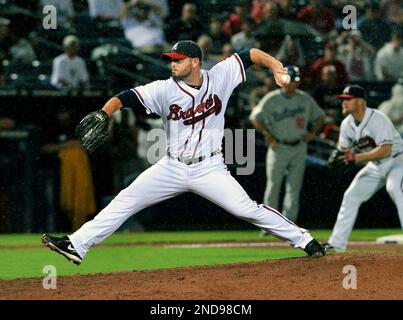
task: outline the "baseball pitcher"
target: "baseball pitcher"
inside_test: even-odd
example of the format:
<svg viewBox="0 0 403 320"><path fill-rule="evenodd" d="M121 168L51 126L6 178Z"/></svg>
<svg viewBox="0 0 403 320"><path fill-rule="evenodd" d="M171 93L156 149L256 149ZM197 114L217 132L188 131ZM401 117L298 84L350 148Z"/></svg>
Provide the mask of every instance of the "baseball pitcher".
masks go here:
<svg viewBox="0 0 403 320"><path fill-rule="evenodd" d="M346 250L348 238L351 232L361 205L380 189L385 186L387 191L397 207L400 223L403 228L403 141L390 120L386 115L379 111L366 106L366 91L358 85L352 85L345 88L342 94L338 96L342 101L342 113L347 116L343 121L340 128L340 135L337 149L332 153L329 159L329 168L338 169L358 163L366 163L365 167L359 171L344 194L342 202L332 234L326 246L329 251L342 251Z"/></svg>
<svg viewBox="0 0 403 320"><path fill-rule="evenodd" d="M171 61L172 77L166 80L155 81L120 93L110 99L101 110L90 113L78 124L77 131L85 148L91 152L104 142L107 136L105 129L112 114L123 107L134 108L145 108L148 113L155 113L163 119L166 136L166 155L158 162L146 170L130 185L119 193L93 220L86 223L74 233L60 238L44 234L42 238L43 243L75 263L80 264L90 248L102 241L114 232L130 217L145 208L185 192L193 192L206 198L220 206L232 214L286 241L294 247L303 249L309 256L318 257L325 255L324 247L313 238L308 231L299 227L273 208L252 201L245 191L230 174L223 160L221 147L224 131L224 116L229 98L236 87L245 80L245 69L255 63L272 69L278 86L285 86L287 71L279 61L258 49L247 49L235 54L218 64L208 71L202 69L203 52L197 44L191 41L180 41L174 45L171 51L162 55Z"/></svg>

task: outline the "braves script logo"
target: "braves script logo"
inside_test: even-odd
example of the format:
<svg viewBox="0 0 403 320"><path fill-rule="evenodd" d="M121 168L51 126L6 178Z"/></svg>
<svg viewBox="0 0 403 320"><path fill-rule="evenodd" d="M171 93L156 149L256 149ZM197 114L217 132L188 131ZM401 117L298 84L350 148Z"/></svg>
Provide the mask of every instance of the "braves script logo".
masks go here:
<svg viewBox="0 0 403 320"><path fill-rule="evenodd" d="M367 136L361 138L357 141L354 142L354 147L358 148L358 150L365 150L372 149L376 147L376 143L375 142L371 137Z"/></svg>
<svg viewBox="0 0 403 320"><path fill-rule="evenodd" d="M172 120L177 121L183 119L185 125L190 125L198 122L213 114L218 115L222 108L222 103L220 99L216 94L212 98L212 94L210 94L208 99L204 102L200 103L198 106L189 108L185 111L182 111L182 107L176 104L173 104L169 106L170 113L167 117L168 120Z"/></svg>

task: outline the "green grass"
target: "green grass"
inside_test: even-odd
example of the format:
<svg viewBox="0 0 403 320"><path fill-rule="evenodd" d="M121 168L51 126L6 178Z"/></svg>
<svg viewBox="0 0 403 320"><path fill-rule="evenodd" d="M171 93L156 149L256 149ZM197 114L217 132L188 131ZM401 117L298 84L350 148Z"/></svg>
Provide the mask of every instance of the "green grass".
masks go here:
<svg viewBox="0 0 403 320"><path fill-rule="evenodd" d="M161 243L184 242L190 243L199 242L216 242L235 241L239 242L250 241L278 241L273 237L261 238L259 231L214 231L170 232L150 232L122 233L116 233L104 241L105 244L121 244L152 243ZM41 246L40 238L41 234L5 234L0 236L0 247L5 246ZM352 233L349 241L368 241L375 240L377 237L392 234L401 233L401 229L356 229ZM312 230L311 234L318 239L326 242L332 230Z"/></svg>
<svg viewBox="0 0 403 320"><path fill-rule="evenodd" d="M44 248L43 250L0 250L0 279L10 279L30 277L44 277L43 268L47 265L55 266L58 275L86 274L91 273L155 269L202 265L234 263L304 256L304 252L293 248L270 250L266 248L203 248L197 249L150 247L117 247L101 248L93 248L86 257L85 262L79 267L67 261L64 257Z"/></svg>
<svg viewBox="0 0 403 320"><path fill-rule="evenodd" d="M147 246L147 243L169 243L178 242L193 243L197 242L262 241L278 241L271 237L261 238L259 231L200 231L196 232L150 232L128 233L116 233L106 240L103 244L145 244L133 247L115 247L99 246L92 249L86 257L85 262L78 267L68 261L63 257L45 248L41 248L40 234L18 234L0 235L0 275L0 279L10 279L32 277L43 277L42 269L47 265L55 266L59 275L86 274L90 273L169 268L188 266L234 263L305 256L304 251L291 248L190 248L165 248L157 246ZM391 234L401 233L400 229L373 229L371 230L354 230L350 238L351 241L374 241L377 237ZM312 235L322 241L326 241L331 231L327 230L312 230ZM1 249L1 247L15 247L19 250ZM25 246L34 246L39 248L17 248Z"/></svg>

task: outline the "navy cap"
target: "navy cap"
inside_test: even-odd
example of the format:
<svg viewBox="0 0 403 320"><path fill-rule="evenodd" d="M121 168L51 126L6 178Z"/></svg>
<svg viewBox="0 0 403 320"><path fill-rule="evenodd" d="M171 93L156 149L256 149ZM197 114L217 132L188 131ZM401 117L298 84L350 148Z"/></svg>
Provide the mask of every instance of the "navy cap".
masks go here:
<svg viewBox="0 0 403 320"><path fill-rule="evenodd" d="M190 57L191 58L199 58L201 62L203 58L203 54L202 50L196 42L188 40L183 40L185 41L180 41L175 44L172 48L171 52L163 53L161 57L161 58L166 59L182 59Z"/></svg>
<svg viewBox="0 0 403 320"><path fill-rule="evenodd" d="M366 99L366 92L364 88L358 85L349 85L344 89L342 94L338 95L339 98L346 99L359 98Z"/></svg>
<svg viewBox="0 0 403 320"><path fill-rule="evenodd" d="M300 71L298 67L293 65L287 65L286 68L291 79L291 81L299 82L301 79L300 75Z"/></svg>

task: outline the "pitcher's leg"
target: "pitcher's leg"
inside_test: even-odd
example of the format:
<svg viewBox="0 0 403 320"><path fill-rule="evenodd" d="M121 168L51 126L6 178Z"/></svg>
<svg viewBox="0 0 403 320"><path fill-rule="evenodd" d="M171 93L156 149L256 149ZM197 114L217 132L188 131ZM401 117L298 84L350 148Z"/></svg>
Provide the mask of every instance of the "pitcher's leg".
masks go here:
<svg viewBox="0 0 403 320"><path fill-rule="evenodd" d="M267 153L266 160L266 187L263 200L263 203L277 208L279 205L279 200L282 182L283 180L287 164L287 162L282 158L280 150L274 151L270 148ZM281 146L277 146L277 148L281 148Z"/></svg>
<svg viewBox="0 0 403 320"><path fill-rule="evenodd" d="M400 222L401 227L403 230L403 163L401 166L400 164L394 166L389 173L386 184L386 189L396 206Z"/></svg>
<svg viewBox="0 0 403 320"><path fill-rule="evenodd" d="M383 177L373 170L367 164L356 176L349 187L344 194L341 206L339 210L336 222L328 242L332 246L339 249L345 250L349 236L353 228L361 204L366 201L378 190L383 187L384 183Z"/></svg>
<svg viewBox="0 0 403 320"><path fill-rule="evenodd" d="M130 217L142 209L179 194L184 191L183 186L181 172L175 170L175 166L169 166L163 159L145 171L130 185L119 193L93 220L86 223L78 230L71 235L69 237L74 247L82 258L83 258L91 246L98 244L114 232Z"/></svg>
<svg viewBox="0 0 403 320"><path fill-rule="evenodd" d="M305 157L306 153L302 149L300 153L295 155L293 161L290 161L290 165L288 171L286 179L286 186L284 199L283 212L286 217L292 221L296 222L299 210L300 193L303 182L304 175L305 169Z"/></svg>
<svg viewBox="0 0 403 320"><path fill-rule="evenodd" d="M193 187L192 191L215 203L237 217L249 222L283 240L286 241L295 247L304 248L313 239L307 230L300 228L277 211L265 205L259 205L249 197L245 191L236 180L232 177L228 171L222 169L210 173L194 181Z"/></svg>

